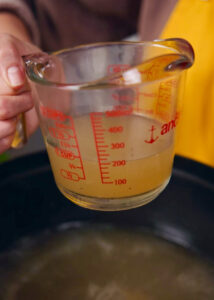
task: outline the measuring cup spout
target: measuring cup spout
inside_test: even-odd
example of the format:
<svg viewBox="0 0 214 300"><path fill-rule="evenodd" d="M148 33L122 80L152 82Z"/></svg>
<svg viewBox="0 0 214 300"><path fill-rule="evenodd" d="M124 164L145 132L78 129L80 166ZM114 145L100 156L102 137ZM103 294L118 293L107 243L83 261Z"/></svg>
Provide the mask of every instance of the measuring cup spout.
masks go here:
<svg viewBox="0 0 214 300"><path fill-rule="evenodd" d="M189 42L183 39L179 38L171 38L169 39L157 40L150 42L145 46L149 48L147 55L152 55L147 59L145 59L141 62L134 66L132 66L123 72L115 74L104 80L112 83L116 83L118 81L119 84L124 83L125 85L129 84L133 84L146 83L152 81L163 79L167 77L171 76L179 72L189 68L193 65L194 61L194 51L192 47ZM156 54L154 50L154 46L162 48L166 50L161 53ZM144 47L146 43L140 42L138 44Z"/></svg>
<svg viewBox="0 0 214 300"><path fill-rule="evenodd" d="M166 66L165 70L168 71L182 70L190 68L193 65L195 56L194 51L190 43L187 41L183 39L179 38L169 38L171 39L157 40L153 42L166 47L171 48L173 49L171 50L176 50L181 56L181 58L171 63L167 66Z"/></svg>

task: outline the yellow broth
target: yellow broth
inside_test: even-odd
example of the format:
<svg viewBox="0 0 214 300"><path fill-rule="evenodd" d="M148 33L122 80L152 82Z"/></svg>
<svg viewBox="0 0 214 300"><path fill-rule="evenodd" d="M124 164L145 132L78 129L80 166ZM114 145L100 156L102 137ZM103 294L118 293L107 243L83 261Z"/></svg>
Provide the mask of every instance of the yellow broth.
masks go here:
<svg viewBox="0 0 214 300"><path fill-rule="evenodd" d="M47 232L36 238L25 238L10 252L0 256L0 300L7 300L83 300L87 299L106 300L191 300L214 300L214 265L191 252L181 247L148 233L137 230L129 230L105 226L76 223L72 225L68 224L61 225L56 232Z"/></svg>

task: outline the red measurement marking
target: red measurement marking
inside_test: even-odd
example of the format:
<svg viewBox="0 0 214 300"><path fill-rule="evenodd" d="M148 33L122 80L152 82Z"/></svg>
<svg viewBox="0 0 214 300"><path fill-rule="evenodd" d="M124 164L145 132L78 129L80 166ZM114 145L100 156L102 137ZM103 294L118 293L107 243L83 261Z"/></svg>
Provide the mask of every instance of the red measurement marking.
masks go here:
<svg viewBox="0 0 214 300"><path fill-rule="evenodd" d="M80 175L74 172L72 172L66 169L60 169L60 173L64 178L69 180L78 182L79 181L82 179L84 179L78 176Z"/></svg>
<svg viewBox="0 0 214 300"><path fill-rule="evenodd" d="M148 131L151 131L151 135L149 140L143 140L147 143L150 143L151 144L155 142L158 138L158 137L157 135L154 139L154 130L156 129L154 125L152 125L150 130Z"/></svg>
<svg viewBox="0 0 214 300"><path fill-rule="evenodd" d="M102 119L102 112L97 112L95 114L94 112L94 117L95 121L97 119Z"/></svg>
<svg viewBox="0 0 214 300"><path fill-rule="evenodd" d="M152 92L139 92L138 94L148 98L153 98L157 97L157 94Z"/></svg>
<svg viewBox="0 0 214 300"><path fill-rule="evenodd" d="M116 94L118 93L114 93L113 92L112 97L114 100L120 102L118 103L122 103L123 102L124 104L133 102L134 100L134 99L133 95L125 94L124 96L123 94L121 95L120 93Z"/></svg>
<svg viewBox="0 0 214 300"><path fill-rule="evenodd" d="M157 100L156 109L156 114L161 117L164 121L169 121L170 117L170 115L169 113L171 109L171 106L173 102L173 95L177 94L175 92L175 90L176 86L173 79L168 81L165 81L160 83Z"/></svg>
<svg viewBox="0 0 214 300"><path fill-rule="evenodd" d="M71 160L75 160L73 159L78 158L74 155L75 154L70 151L58 148L55 148L55 153L56 151L57 156L59 156L65 159Z"/></svg>
<svg viewBox="0 0 214 300"><path fill-rule="evenodd" d="M62 112L52 108L46 106L40 105L39 109L41 114L42 115L47 118L53 120L60 122L64 122L66 120L72 120L72 117L68 115L66 115Z"/></svg>
<svg viewBox="0 0 214 300"><path fill-rule="evenodd" d="M99 169L100 170L101 182L104 184L111 184L114 182L108 180L111 178L104 175L109 174L108 170L111 163L107 162L106 162L109 155L104 148L108 148L108 145L105 144L104 134L105 130L103 127L102 119L103 117L104 116L99 114L99 124L98 122L96 113L91 113L90 115L91 121L94 137L96 150L97 154Z"/></svg>
<svg viewBox="0 0 214 300"><path fill-rule="evenodd" d="M48 129L51 135L55 138L61 140L67 141L71 139L72 138L73 138L66 130L52 127L49 127Z"/></svg>
<svg viewBox="0 0 214 300"><path fill-rule="evenodd" d="M86 179L85 173L83 165L82 158L80 152L78 140L76 135L75 130L73 119L71 117L71 123L74 129L74 133L75 147L78 153L78 156L82 172L82 176L81 179L84 180Z"/></svg>
<svg viewBox="0 0 214 300"><path fill-rule="evenodd" d="M117 107L115 107L114 110L108 111L105 112L106 116L109 117L115 117L128 115L132 114L133 110L133 107L129 107L129 108L125 110L117 109Z"/></svg>
<svg viewBox="0 0 214 300"><path fill-rule="evenodd" d="M56 122L55 123L56 127L64 129L69 129L70 131L74 129L73 128L70 124L59 123L58 121Z"/></svg>
<svg viewBox="0 0 214 300"><path fill-rule="evenodd" d="M70 143L64 141L60 141L60 146L63 148L70 148L73 146L71 145L70 144Z"/></svg>
<svg viewBox="0 0 214 300"><path fill-rule="evenodd" d="M81 169L82 167L81 166L77 166L71 163L69 163L69 167L72 169Z"/></svg>
<svg viewBox="0 0 214 300"><path fill-rule="evenodd" d="M62 148L58 148L55 148L56 154L61 157L65 159L71 160L75 160L75 164L73 163L67 165L71 168L75 168L78 169L78 173L65 169L61 169L60 172L61 176L67 179L75 181L84 180L86 179L85 173L80 152L78 141L76 136L74 123L72 117L69 117L69 127L59 126L59 122L57 128L49 127L49 131L55 138L60 140L60 144ZM69 130L70 132L70 128L72 128L72 134L71 136L67 130ZM68 150L71 146L75 150L72 150L72 151ZM67 149L64 149L63 148L68 148Z"/></svg>
<svg viewBox="0 0 214 300"><path fill-rule="evenodd" d="M127 183L127 179L125 178L121 179L116 179L114 183L116 184L114 185L116 185L126 184Z"/></svg>
<svg viewBox="0 0 214 300"><path fill-rule="evenodd" d="M78 141L76 136L74 123L72 116L66 115L62 112L52 108L46 107L41 104L39 108L42 116L49 119L53 120L55 124L55 127L49 127L48 129L51 135L60 142L60 148L55 148L56 154L61 157L68 160L72 160L79 161L77 169L81 170L81 174L70 171L66 169L60 169L60 173L64 178L75 181L79 181L81 179L86 179L85 174L79 148ZM72 148L76 149L77 154L72 152L68 148ZM76 165L72 164L72 169ZM67 148L68 149L63 149L63 148Z"/></svg>
<svg viewBox="0 0 214 300"><path fill-rule="evenodd" d="M124 71L128 70L129 66L128 64L110 64L112 65L108 65L107 72L109 74L111 74Z"/></svg>
<svg viewBox="0 0 214 300"><path fill-rule="evenodd" d="M107 130L111 133L119 133L123 132L124 127L122 126L117 126L113 127L111 127Z"/></svg>
<svg viewBox="0 0 214 300"><path fill-rule="evenodd" d="M137 87L135 88L136 94L136 99L135 97L136 105L136 111L139 112L139 107L140 99L139 88Z"/></svg>
<svg viewBox="0 0 214 300"><path fill-rule="evenodd" d="M112 143L111 145L111 149L115 150L116 149L121 149L125 148L125 143L123 142L119 143Z"/></svg>
<svg viewBox="0 0 214 300"><path fill-rule="evenodd" d="M119 160L117 161L112 161L112 165L113 167L124 166L126 165L126 160Z"/></svg>

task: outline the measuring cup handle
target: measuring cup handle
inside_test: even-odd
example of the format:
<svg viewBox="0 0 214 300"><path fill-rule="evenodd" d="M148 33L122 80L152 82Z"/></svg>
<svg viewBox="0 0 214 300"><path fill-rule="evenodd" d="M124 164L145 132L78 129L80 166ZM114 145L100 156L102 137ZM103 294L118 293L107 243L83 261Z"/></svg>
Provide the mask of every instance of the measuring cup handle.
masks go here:
<svg viewBox="0 0 214 300"><path fill-rule="evenodd" d="M17 121L16 131L11 147L14 148L21 148L25 143L26 145L27 140L26 125L24 112L19 115L18 123Z"/></svg>
<svg viewBox="0 0 214 300"><path fill-rule="evenodd" d="M16 132L13 141L11 145L12 148L20 148L25 145L27 141L27 137L26 126L25 117L24 113L21 113L18 118L17 126L16 127ZM28 66L26 65L28 61L26 58L26 56L22 56L23 61L26 67Z"/></svg>

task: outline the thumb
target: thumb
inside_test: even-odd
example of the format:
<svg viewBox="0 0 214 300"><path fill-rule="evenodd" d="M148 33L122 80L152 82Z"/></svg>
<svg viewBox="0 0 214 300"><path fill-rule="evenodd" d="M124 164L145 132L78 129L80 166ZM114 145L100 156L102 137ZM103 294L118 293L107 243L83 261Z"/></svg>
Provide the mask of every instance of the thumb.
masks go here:
<svg viewBox="0 0 214 300"><path fill-rule="evenodd" d="M7 77L8 83L11 87L11 88L15 89L20 88L24 85L25 81L25 75L23 71L22 67L16 64L12 64L14 65L9 66L7 70Z"/></svg>
<svg viewBox="0 0 214 300"><path fill-rule="evenodd" d="M20 54L19 53L18 49L14 43L8 40L6 40L1 44L0 51L0 70L2 78L7 85L9 87L13 90L16 90L21 88L24 86L26 77L25 76L25 71L22 59Z"/></svg>

